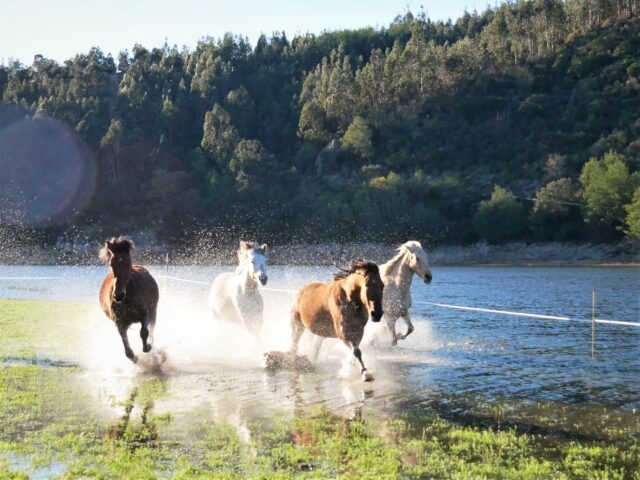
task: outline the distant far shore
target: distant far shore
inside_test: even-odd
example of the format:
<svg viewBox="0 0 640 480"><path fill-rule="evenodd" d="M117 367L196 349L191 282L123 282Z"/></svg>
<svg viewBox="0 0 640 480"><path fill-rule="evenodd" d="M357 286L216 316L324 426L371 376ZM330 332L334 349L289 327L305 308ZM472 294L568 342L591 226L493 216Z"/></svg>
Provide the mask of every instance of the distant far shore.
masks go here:
<svg viewBox="0 0 640 480"><path fill-rule="evenodd" d="M551 243L513 243L500 245L480 244L426 247L432 266L572 266L640 267L640 241L626 241L611 244ZM398 245L374 243L363 243L343 244L332 243L328 244L306 244L270 245L268 250L270 265L329 265L345 263L354 258L365 258L381 263L393 256ZM168 263L172 265L232 265L236 262L235 246L210 246L181 251L166 245L147 245L138 243L134 259L139 263L162 265ZM0 250L0 265L99 265L97 257L98 243L54 248L47 248L39 246L17 250Z"/></svg>

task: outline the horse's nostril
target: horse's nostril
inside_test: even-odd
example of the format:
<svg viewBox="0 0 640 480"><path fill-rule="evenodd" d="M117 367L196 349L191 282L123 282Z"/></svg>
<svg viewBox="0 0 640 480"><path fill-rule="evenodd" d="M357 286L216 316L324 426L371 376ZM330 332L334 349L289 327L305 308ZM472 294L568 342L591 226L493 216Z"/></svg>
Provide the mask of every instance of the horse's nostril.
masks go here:
<svg viewBox="0 0 640 480"><path fill-rule="evenodd" d="M268 278L267 276L260 276L260 278L259 279L262 284L262 285L266 285Z"/></svg>

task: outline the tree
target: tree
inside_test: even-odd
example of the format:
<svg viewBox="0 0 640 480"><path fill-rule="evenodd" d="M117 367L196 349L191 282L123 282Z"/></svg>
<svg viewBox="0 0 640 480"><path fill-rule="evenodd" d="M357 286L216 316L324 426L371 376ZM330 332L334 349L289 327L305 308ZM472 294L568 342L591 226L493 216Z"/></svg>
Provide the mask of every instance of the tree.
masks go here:
<svg viewBox="0 0 640 480"><path fill-rule="evenodd" d="M584 216L585 222L595 228L600 230L602 234L606 233L610 236L623 230L623 226L627 212L624 206L631 201L635 185L639 184L640 178L638 174L630 175L629 170L624 161L624 157L617 153L610 151L600 160L592 158L584 166L579 180L583 187L584 209Z"/></svg>
<svg viewBox="0 0 640 480"><path fill-rule="evenodd" d="M566 217L580 198L578 194L573 186L570 178L562 178L550 182L546 185L536 194L536 198L533 209L534 213L553 215L560 217Z"/></svg>
<svg viewBox="0 0 640 480"><path fill-rule="evenodd" d="M473 219L474 228L480 237L492 243L498 243L517 239L526 231L525 214L524 207L518 202L511 191L495 184L495 186L490 199L480 202L478 209Z"/></svg>
<svg viewBox="0 0 640 480"><path fill-rule="evenodd" d="M263 183L268 184L275 164L274 159L258 140L242 140L238 144L234 151L232 158L229 165L229 169L236 174L236 180L242 188L249 186L253 183Z"/></svg>
<svg viewBox="0 0 640 480"><path fill-rule="evenodd" d="M633 196L632 202L626 205L625 208L627 215L625 219L625 234L630 237L640 238L640 187L637 187Z"/></svg>
<svg viewBox="0 0 640 480"><path fill-rule="evenodd" d="M212 109L206 113L201 144L203 151L208 154L221 169L225 169L240 139L238 134L235 128L232 124L230 115L226 110L216 103Z"/></svg>
<svg viewBox="0 0 640 480"><path fill-rule="evenodd" d="M123 138L123 130L121 121L112 119L109 128L100 142L100 149L103 154L101 158L105 163L103 173L107 173L112 182L115 182L120 176L120 167L119 163Z"/></svg>
<svg viewBox="0 0 640 480"><path fill-rule="evenodd" d="M356 116L350 125L342 138L342 148L347 151L350 151L357 155L366 159L370 158L373 154L372 138L372 133L364 119L362 117Z"/></svg>
<svg viewBox="0 0 640 480"><path fill-rule="evenodd" d="M578 239L581 229L581 222L579 206L580 195L573 185L571 179L565 177L549 182L537 192L535 202L530 217L531 228L535 236L541 240L558 240L562 241Z"/></svg>

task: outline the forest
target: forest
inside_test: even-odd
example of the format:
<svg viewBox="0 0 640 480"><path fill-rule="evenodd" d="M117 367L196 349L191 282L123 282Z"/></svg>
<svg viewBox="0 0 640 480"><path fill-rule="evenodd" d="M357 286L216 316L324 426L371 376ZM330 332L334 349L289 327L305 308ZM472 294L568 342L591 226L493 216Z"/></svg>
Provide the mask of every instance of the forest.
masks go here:
<svg viewBox="0 0 640 480"><path fill-rule="evenodd" d="M281 32L261 36L253 46L245 37L227 33L223 38L202 38L194 50L166 45L150 49L140 44L113 57L96 48L61 63L37 55L30 66L12 60L0 67L0 207L2 223L14 229L34 229L46 239L79 234L90 238L142 232L164 243L179 242L203 228L235 240L240 235L278 243L426 240L430 244L500 243L512 241L576 241L607 242L640 237L640 0L519 0L464 14L455 21L431 21L425 12L404 12L383 28L368 28L299 35L291 39ZM49 128L54 120L64 125L93 160L95 184L71 215L36 220L28 216L29 193L12 176L25 158L9 145L12 125L19 123L26 133Z"/></svg>

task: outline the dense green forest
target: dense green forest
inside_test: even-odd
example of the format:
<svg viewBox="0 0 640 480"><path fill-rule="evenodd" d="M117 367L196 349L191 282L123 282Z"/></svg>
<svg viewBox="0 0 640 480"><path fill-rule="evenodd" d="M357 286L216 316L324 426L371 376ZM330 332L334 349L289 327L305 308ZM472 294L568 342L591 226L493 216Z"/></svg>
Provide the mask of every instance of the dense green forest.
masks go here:
<svg viewBox="0 0 640 480"><path fill-rule="evenodd" d="M252 47L246 38L229 34L220 39L202 39L193 51L167 45L149 50L139 44L113 58L96 48L60 64L37 55L29 67L14 61L0 67L0 133L20 121L27 132L58 120L71 128L95 163L95 186L73 216L32 224L54 238L66 231L110 233L151 232L162 241L177 241L203 228L236 236L240 234L275 242L398 241L413 237L436 243L575 240L609 241L640 234L640 0L536 0L505 3L482 12L467 12L454 22L432 22L424 13L400 15L386 27L308 34L289 39L281 33L260 37ZM5 223L29 223L28 213L16 214L30 199L11 178L24 158L7 146L9 135L0 135L0 173Z"/></svg>

